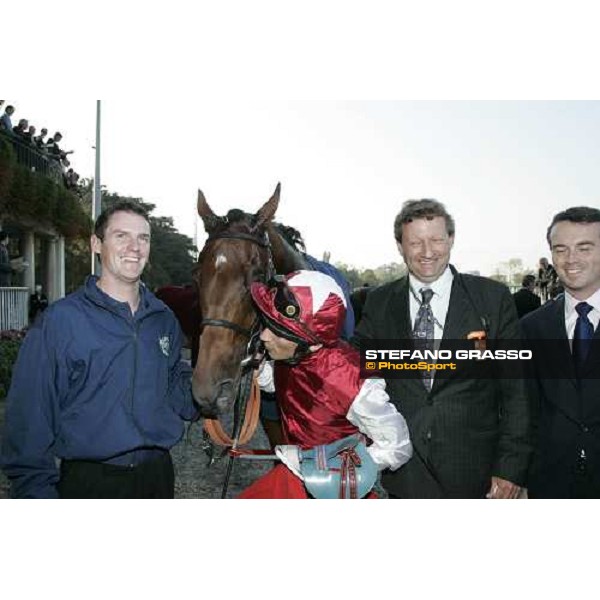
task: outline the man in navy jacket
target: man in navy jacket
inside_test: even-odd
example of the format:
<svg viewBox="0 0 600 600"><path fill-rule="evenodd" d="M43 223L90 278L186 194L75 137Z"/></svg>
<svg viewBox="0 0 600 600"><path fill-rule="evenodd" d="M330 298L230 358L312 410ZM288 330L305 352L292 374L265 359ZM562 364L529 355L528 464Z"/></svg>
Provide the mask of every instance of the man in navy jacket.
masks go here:
<svg viewBox="0 0 600 600"><path fill-rule="evenodd" d="M140 278L150 253L150 227L147 216L138 204L121 201L98 217L91 240L92 252L100 256L103 271L99 278L90 276L83 287L47 308L27 335L16 362L9 394L0 463L11 482L11 496L19 498L167 498L174 496L174 474L169 449L181 439L184 428L182 419L191 419L197 414L191 393L191 369L180 361L182 333L173 313L141 284Z"/></svg>

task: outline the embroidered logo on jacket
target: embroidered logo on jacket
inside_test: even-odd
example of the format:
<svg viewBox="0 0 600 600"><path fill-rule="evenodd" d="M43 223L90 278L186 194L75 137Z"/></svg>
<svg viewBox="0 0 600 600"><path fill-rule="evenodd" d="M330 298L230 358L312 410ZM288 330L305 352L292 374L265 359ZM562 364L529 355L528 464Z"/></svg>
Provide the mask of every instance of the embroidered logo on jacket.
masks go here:
<svg viewBox="0 0 600 600"><path fill-rule="evenodd" d="M170 340L168 335L166 335L159 338L159 345L161 350L164 355L168 357L170 352Z"/></svg>

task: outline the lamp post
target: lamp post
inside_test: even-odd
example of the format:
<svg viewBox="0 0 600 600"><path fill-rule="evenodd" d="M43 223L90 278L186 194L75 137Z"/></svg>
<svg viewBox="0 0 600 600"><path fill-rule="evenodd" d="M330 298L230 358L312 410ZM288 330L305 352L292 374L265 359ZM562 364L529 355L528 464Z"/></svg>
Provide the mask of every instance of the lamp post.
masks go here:
<svg viewBox="0 0 600 600"><path fill-rule="evenodd" d="M95 157L95 171L94 188L92 204L92 218L94 223L102 211L100 172L101 124L101 101L97 99L96 114L96 134ZM93 254L91 258L91 270L92 274L101 275L101 266L97 256Z"/></svg>

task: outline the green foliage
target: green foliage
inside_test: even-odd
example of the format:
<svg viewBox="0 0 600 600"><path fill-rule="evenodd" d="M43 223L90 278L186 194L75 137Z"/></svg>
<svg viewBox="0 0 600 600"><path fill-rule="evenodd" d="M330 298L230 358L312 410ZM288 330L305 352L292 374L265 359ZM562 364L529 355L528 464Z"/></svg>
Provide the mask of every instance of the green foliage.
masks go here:
<svg viewBox="0 0 600 600"><path fill-rule="evenodd" d="M10 386L13 366L16 360L25 332L7 331L0 333L0 398L4 398L7 394Z"/></svg>
<svg viewBox="0 0 600 600"><path fill-rule="evenodd" d="M401 278L406 272L406 268L404 264L392 263L380 266L374 269L370 268L362 270L342 263L336 263L335 265L346 278L352 288L358 288L366 284L370 286L376 286Z"/></svg>
<svg viewBox="0 0 600 600"><path fill-rule="evenodd" d="M17 162L11 145L0 135L0 210L2 210L2 200L6 198L12 184L14 171L14 166Z"/></svg>
<svg viewBox="0 0 600 600"><path fill-rule="evenodd" d="M0 215L18 220L27 216L36 222L50 226L69 239L88 234L90 229L90 219L77 195L72 191L66 189L62 184L42 174L34 172L22 165L17 164L12 148L5 138L0 135Z"/></svg>

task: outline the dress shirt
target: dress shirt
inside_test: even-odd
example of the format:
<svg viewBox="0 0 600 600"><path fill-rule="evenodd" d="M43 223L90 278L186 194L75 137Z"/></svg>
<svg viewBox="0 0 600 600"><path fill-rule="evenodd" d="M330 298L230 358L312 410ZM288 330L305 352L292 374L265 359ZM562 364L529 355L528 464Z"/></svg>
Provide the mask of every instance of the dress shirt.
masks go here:
<svg viewBox="0 0 600 600"><path fill-rule="evenodd" d="M594 308L588 314L588 318L592 324L595 332L597 330L600 319L600 288L585 300L579 300L573 297L569 292L565 291L565 323L567 336L572 349L572 343L578 314L575 308L580 302L585 302Z"/></svg>
<svg viewBox="0 0 600 600"><path fill-rule="evenodd" d="M434 335L439 345L439 341L443 336L443 330L449 306L453 277L452 272L448 265L445 270L437 280L431 283L424 283L418 280L413 274L409 274L409 284L412 291L409 291L410 305L411 331L414 328L415 322L420 306L421 295L420 290L423 288L429 288L434 292L430 304L434 318Z"/></svg>

